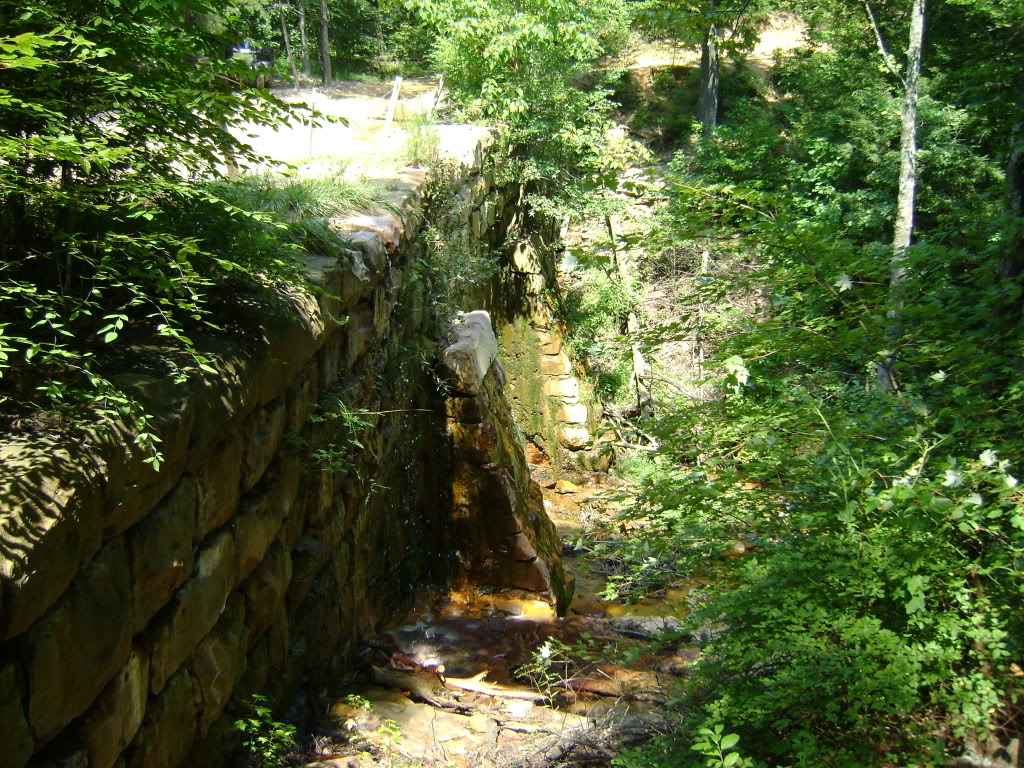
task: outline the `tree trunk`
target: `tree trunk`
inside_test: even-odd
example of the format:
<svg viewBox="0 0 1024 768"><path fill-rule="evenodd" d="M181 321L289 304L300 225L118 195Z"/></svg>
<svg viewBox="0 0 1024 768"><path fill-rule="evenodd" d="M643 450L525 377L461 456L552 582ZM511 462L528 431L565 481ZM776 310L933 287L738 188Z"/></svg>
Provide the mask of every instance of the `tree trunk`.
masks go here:
<svg viewBox="0 0 1024 768"><path fill-rule="evenodd" d="M298 76L294 54L291 46L289 32L286 21L284 3L279 6L281 28L287 57L292 77L292 88L298 88Z"/></svg>
<svg viewBox="0 0 1024 768"><path fill-rule="evenodd" d="M913 0L907 57L908 61L904 85L904 97L901 116L901 162L890 276L889 342L894 347L901 333L901 314L906 273L905 257L913 239L916 180L917 136L917 109L925 14L925 0ZM899 388L894 375L895 353L891 353L879 367L879 382L884 389L894 391Z"/></svg>
<svg viewBox="0 0 1024 768"><path fill-rule="evenodd" d="M302 72L304 76L311 77L311 67L309 49L306 26L306 0L298 0L297 9L298 7L300 34L300 51L302 63Z"/></svg>
<svg viewBox="0 0 1024 768"><path fill-rule="evenodd" d="M331 63L329 41L329 14L327 0L320 0L320 47L322 70L322 81L324 86L330 86L332 82Z"/></svg>
<svg viewBox="0 0 1024 768"><path fill-rule="evenodd" d="M630 308L626 320L626 329L631 349L633 372L632 377L636 392L640 418L644 419L651 418L654 414L654 400L648 384L649 373L647 364L637 339L640 328L637 313ZM613 215L606 218L620 286L624 294L630 296L631 284L627 260L628 255L624 248L620 248L621 230L618 217Z"/></svg>
<svg viewBox="0 0 1024 768"><path fill-rule="evenodd" d="M718 30L716 0L710 0L708 7L710 22L701 47L700 84L698 103L698 119L703 129L703 135L706 139L711 136L717 124L719 93L719 83Z"/></svg>

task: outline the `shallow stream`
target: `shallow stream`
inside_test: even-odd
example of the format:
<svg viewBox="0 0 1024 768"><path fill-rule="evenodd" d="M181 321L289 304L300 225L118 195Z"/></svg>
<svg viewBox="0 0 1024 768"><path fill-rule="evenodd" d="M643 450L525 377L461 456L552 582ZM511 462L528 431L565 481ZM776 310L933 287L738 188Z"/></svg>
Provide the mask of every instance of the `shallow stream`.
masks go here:
<svg viewBox="0 0 1024 768"><path fill-rule="evenodd" d="M333 735L322 743L320 760L310 766L470 766L477 768L565 764L608 765L615 750L671 725L672 716L664 705L697 653L696 648L653 642L662 631L677 629L689 606L688 597L697 584L680 584L657 596L633 604L600 599L606 580L589 565L585 554L567 552L562 563L576 578L576 594L567 616L559 619L550 605L529 592L456 590L441 594L424 592L401 624L371 643L365 657L373 679L352 688L329 708ZM581 509L596 493L589 487L568 495L545 490L545 505L564 540L579 535Z"/></svg>

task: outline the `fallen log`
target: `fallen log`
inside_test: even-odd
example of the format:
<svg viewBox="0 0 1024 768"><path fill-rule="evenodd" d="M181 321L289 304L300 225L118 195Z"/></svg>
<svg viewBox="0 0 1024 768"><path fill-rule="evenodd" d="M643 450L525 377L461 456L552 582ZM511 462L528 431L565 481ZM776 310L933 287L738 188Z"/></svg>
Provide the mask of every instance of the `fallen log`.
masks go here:
<svg viewBox="0 0 1024 768"><path fill-rule="evenodd" d="M517 699L541 703L547 699L543 694L526 688L486 682L487 670L468 678L445 677L433 670L422 667L414 670L403 670L371 666L373 680L377 685L405 690L422 701L435 706L453 709L465 708L464 706L445 700L446 689L478 693L495 697Z"/></svg>
<svg viewBox="0 0 1024 768"><path fill-rule="evenodd" d="M472 709L446 697L446 692L441 682L436 674L415 670L410 671L380 667L371 665L372 677L375 684L384 687L407 691L414 697L434 707L452 710L460 713L464 713Z"/></svg>
<svg viewBox="0 0 1024 768"><path fill-rule="evenodd" d="M632 688L618 680L610 679L605 680L590 678L573 678L562 683L558 686L578 693L583 692L606 697L619 698L636 701L664 701L666 697L662 690L650 688Z"/></svg>
<svg viewBox="0 0 1024 768"><path fill-rule="evenodd" d="M525 688L494 683L487 683L484 679L488 671L483 671L469 678L461 678L445 677L445 683L446 687L497 697L524 700L543 703L547 698L541 693Z"/></svg>

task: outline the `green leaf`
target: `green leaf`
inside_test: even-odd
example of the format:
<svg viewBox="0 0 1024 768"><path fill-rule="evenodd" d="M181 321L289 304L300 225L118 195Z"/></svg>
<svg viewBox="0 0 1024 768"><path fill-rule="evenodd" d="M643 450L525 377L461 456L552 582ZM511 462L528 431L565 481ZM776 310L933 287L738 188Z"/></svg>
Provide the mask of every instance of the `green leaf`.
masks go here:
<svg viewBox="0 0 1024 768"><path fill-rule="evenodd" d="M738 734L732 733L723 737L719 747L723 750L727 750L732 748L738 743L740 738Z"/></svg>
<svg viewBox="0 0 1024 768"><path fill-rule="evenodd" d="M925 609L925 598L923 593L917 593L912 596L910 600L906 603L905 608L907 614L914 614Z"/></svg>

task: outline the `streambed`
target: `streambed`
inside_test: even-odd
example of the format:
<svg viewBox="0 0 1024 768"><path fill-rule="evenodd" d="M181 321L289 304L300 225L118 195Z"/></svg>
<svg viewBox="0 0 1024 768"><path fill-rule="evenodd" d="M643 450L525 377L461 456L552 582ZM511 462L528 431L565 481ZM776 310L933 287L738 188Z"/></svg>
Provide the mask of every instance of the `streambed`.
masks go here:
<svg viewBox="0 0 1024 768"><path fill-rule="evenodd" d="M563 564L576 577L577 591L568 615L560 619L539 596L520 591L482 592L467 589L421 594L403 622L365 646L366 676L332 701L317 744L319 755L308 767L422 766L492 768L511 766L608 765L617 750L674 725L674 715L664 705L699 650L681 639L666 644L655 641L663 631L679 630L695 584L681 584L660 595L634 604L600 599L606 581L587 561L587 555L567 549ZM545 505L565 541L579 534L581 520L597 491L587 486L566 494L545 488Z"/></svg>

